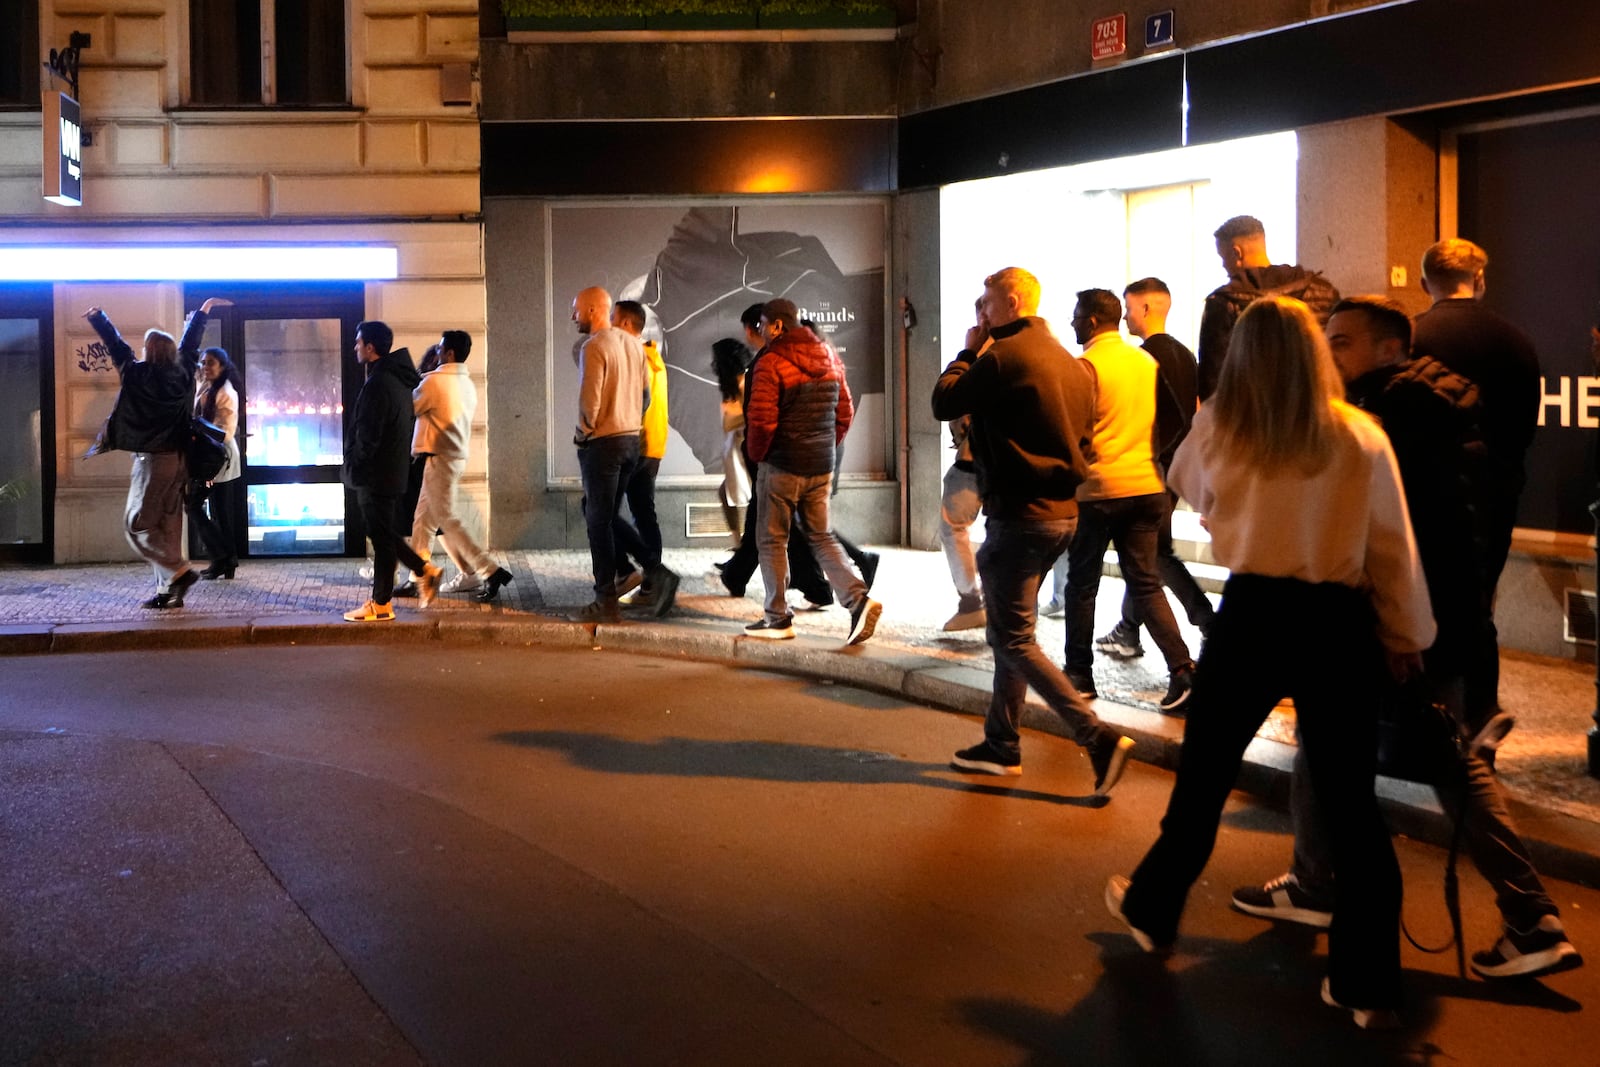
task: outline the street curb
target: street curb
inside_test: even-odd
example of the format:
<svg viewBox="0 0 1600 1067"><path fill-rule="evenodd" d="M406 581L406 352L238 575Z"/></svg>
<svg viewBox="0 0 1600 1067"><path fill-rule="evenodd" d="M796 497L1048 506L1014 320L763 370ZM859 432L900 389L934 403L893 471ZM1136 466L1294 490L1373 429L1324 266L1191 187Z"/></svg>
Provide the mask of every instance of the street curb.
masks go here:
<svg viewBox="0 0 1600 1067"><path fill-rule="evenodd" d="M991 673L906 651L865 645L846 647L814 636L782 641L758 640L704 623L627 622L620 624L583 624L535 615L403 616L388 624L355 624L302 614L240 618L190 617L96 623L0 626L0 656L66 653L180 650L235 645L421 645L435 640L450 644L599 649L760 669L855 686L953 713L982 717L990 702ZM1510 800L1512 814L1540 873L1591 887L1600 886L1600 826L1551 810ZM1177 768L1184 720L1099 699L1096 714L1135 741L1133 759L1167 769ZM1446 849L1452 828L1427 787L1380 778L1378 793L1393 832ZM1295 747L1257 737L1248 748L1235 788L1285 808ZM1023 709L1022 726L1071 740L1063 721L1044 704L1030 700Z"/></svg>

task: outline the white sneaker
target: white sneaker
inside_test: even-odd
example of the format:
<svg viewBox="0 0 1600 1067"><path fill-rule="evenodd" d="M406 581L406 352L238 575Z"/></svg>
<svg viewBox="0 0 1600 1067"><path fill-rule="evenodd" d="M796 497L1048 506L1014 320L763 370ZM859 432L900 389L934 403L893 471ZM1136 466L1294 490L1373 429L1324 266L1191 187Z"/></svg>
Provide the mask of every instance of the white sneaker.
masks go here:
<svg viewBox="0 0 1600 1067"><path fill-rule="evenodd" d="M358 576L363 579L370 580L373 578L375 571L373 561L369 559L358 568Z"/></svg>
<svg viewBox="0 0 1600 1067"><path fill-rule="evenodd" d="M446 593L470 592L481 589L483 584L482 580L472 573L460 572L442 583L439 592Z"/></svg>

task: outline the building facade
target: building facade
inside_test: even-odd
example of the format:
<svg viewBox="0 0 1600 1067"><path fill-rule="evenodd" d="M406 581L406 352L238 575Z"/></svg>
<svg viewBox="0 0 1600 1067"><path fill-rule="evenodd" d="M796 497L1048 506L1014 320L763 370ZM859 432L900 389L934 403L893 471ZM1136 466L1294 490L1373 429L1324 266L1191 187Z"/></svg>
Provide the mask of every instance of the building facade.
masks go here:
<svg viewBox="0 0 1600 1067"><path fill-rule="evenodd" d="M129 558L120 527L128 464L126 453L84 458L117 392L117 375L80 313L99 304L134 342L149 327L177 333L186 314L209 296L233 297L206 339L229 349L244 372L244 476L236 486L243 552L260 555L360 551L359 530L338 479L343 407L360 384L349 350L358 321L384 318L416 356L446 328L467 329L477 341L473 371L481 377L487 353L474 70L478 52L477 4L471 0L311 0L307 3L246 5L214 0L29 0L4 59L15 68L0 89L0 236L0 315L7 351L5 457L20 495L1 538L10 554L68 562ZM41 198L41 101L70 90L64 77L46 76L29 99L41 62L77 35L88 35L78 54L82 205L64 206ZM464 492L487 527L486 448L478 448ZM344 263L347 253L386 253L388 267Z"/></svg>

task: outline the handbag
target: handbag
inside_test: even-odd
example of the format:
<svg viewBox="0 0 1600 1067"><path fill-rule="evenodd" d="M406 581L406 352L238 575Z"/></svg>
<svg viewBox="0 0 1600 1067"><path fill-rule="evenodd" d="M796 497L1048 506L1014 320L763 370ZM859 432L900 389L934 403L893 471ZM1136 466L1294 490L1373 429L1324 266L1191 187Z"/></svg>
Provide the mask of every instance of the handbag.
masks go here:
<svg viewBox="0 0 1600 1067"><path fill-rule="evenodd" d="M213 481L228 463L227 432L220 427L197 415L191 417L189 438L186 453L187 466L190 479L207 482Z"/></svg>

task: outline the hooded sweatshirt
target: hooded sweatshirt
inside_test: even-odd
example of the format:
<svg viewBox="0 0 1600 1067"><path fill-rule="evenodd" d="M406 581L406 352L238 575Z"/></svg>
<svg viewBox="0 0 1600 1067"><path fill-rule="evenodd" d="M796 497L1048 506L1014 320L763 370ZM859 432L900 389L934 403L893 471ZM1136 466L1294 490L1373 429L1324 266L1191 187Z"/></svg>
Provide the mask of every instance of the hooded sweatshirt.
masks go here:
<svg viewBox="0 0 1600 1067"><path fill-rule="evenodd" d="M356 400L345 437L344 484L354 489L365 489L377 495L400 495L407 489L414 415L412 393L421 379L408 349L400 347L367 365L367 376Z"/></svg>
<svg viewBox="0 0 1600 1067"><path fill-rule="evenodd" d="M843 440L853 417L853 403L845 379L844 369L836 354L805 327L796 326L780 334L757 360L752 371L750 402L746 417L746 450L751 459L795 475L814 476L834 472L836 446Z"/></svg>

